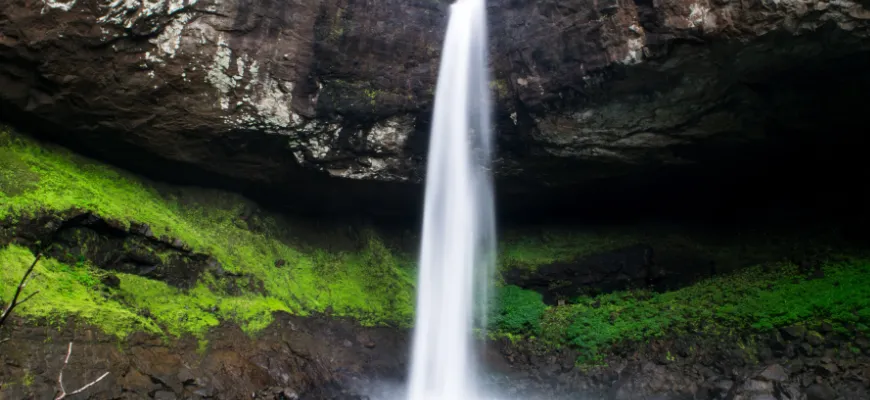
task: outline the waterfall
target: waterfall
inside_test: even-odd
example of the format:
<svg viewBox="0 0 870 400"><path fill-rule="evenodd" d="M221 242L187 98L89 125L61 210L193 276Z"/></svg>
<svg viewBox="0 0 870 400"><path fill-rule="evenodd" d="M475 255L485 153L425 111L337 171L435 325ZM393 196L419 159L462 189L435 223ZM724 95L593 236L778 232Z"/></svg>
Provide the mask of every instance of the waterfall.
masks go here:
<svg viewBox="0 0 870 400"><path fill-rule="evenodd" d="M487 289L494 263L495 249L494 211L490 168L492 148L487 62L487 33L485 0L459 0L450 7L450 18L439 71L427 166L425 204L410 382L408 396L410 400L460 400L478 398L476 355L472 333L475 320L485 328L485 307L475 307L486 303Z"/></svg>

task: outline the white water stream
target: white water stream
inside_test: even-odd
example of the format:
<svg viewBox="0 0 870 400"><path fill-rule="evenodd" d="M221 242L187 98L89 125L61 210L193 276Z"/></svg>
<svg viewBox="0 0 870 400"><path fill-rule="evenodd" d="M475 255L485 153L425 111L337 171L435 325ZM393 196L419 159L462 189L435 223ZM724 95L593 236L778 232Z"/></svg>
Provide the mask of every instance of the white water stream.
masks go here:
<svg viewBox="0 0 870 400"><path fill-rule="evenodd" d="M485 304L488 296L487 288L494 263L495 231L490 163L492 148L487 62L487 36L485 0L459 0L450 8L450 18L438 78L427 168L425 206L410 384L408 391L408 400L466 400L480 398L472 330L476 320L481 327L485 327Z"/></svg>

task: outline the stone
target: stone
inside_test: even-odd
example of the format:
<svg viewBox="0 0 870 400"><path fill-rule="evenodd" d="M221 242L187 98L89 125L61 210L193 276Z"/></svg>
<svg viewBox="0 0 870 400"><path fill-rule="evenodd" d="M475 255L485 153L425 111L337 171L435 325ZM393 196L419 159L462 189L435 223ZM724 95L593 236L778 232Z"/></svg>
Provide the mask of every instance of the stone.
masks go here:
<svg viewBox="0 0 870 400"><path fill-rule="evenodd" d="M813 331L809 331L806 337L806 342L813 346L819 346L823 344L825 339L822 335L817 332Z"/></svg>
<svg viewBox="0 0 870 400"><path fill-rule="evenodd" d="M177 377L178 381L185 385L190 384L195 382L196 377L192 371L188 368L183 368L178 372Z"/></svg>
<svg viewBox="0 0 870 400"><path fill-rule="evenodd" d="M773 364L765 368L758 376L760 379L772 382L783 382L788 380L789 375L781 365L777 364Z"/></svg>
<svg viewBox="0 0 870 400"><path fill-rule="evenodd" d="M782 336L790 340L796 340L803 339L807 331L805 327L800 325L791 325L793 326L784 327L780 329Z"/></svg>
<svg viewBox="0 0 870 400"><path fill-rule="evenodd" d="M120 286L120 278L113 274L108 274L101 278L101 283L105 286L111 288L119 288Z"/></svg>
<svg viewBox="0 0 870 400"><path fill-rule="evenodd" d="M153 398L155 400L177 400L177 396L173 392L167 391L158 391L154 393Z"/></svg>
<svg viewBox="0 0 870 400"><path fill-rule="evenodd" d="M785 340L784 336L788 337L778 332L774 332L771 336L769 342L771 349L778 351L784 351L786 347L789 343Z"/></svg>
<svg viewBox="0 0 870 400"><path fill-rule="evenodd" d="M767 381L755 379L749 379L743 386L743 390L750 393L772 393L774 388L773 384Z"/></svg>
<svg viewBox="0 0 870 400"><path fill-rule="evenodd" d="M836 397L836 392L828 385L823 383L821 384L814 384L808 387L804 392L807 400L834 400Z"/></svg>
<svg viewBox="0 0 870 400"><path fill-rule="evenodd" d="M831 376L839 372L839 368L835 364L829 363L823 363L816 368L816 373L822 376Z"/></svg>
<svg viewBox="0 0 870 400"><path fill-rule="evenodd" d="M787 366L788 370L792 373L798 373L802 371L804 367L804 363L803 360L799 359L795 359L788 362Z"/></svg>

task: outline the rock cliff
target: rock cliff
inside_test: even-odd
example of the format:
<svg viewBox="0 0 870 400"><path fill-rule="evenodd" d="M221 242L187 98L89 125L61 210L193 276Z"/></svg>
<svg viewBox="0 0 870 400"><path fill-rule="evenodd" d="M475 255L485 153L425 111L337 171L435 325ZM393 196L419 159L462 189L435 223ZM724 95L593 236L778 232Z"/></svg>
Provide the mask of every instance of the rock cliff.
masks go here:
<svg viewBox="0 0 870 400"><path fill-rule="evenodd" d="M334 186L348 194L360 179L381 196L349 196L375 204L389 203L385 190L409 194L408 183L420 182L439 55L449 4L440 0L290 0L125 0L9 0L0 6L0 117L132 168L172 176L199 173L248 187L291 187L336 203ZM498 173L503 193L526 193L544 188L575 188L598 180L632 176L661 167L708 164L726 155L743 154L786 133L790 141L802 132L849 126L859 114L855 98L868 81L861 74L868 62L870 6L864 1L774 0L492 0L490 10L492 90L497 99ZM828 107L803 100L815 96L830 98Z"/></svg>

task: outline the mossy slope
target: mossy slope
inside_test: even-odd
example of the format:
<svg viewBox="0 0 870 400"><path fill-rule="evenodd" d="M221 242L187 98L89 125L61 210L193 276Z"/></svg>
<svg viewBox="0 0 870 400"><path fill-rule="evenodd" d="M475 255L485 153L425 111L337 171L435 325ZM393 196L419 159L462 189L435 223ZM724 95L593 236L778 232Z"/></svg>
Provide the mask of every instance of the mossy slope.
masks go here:
<svg viewBox="0 0 870 400"><path fill-rule="evenodd" d="M0 134L0 220L12 225L23 216L79 209L126 224L147 222L155 236L180 239L195 251L214 256L226 271L248 274L263 282L262 291L245 289L232 295L222 291L214 276L206 276L193 290L181 291L158 281L132 275L118 274L121 282L119 289L103 288L99 283L100 270L83 262L76 266L66 266L54 260L42 260L37 270L39 275L27 289L42 292L18 310L21 315L53 319L76 316L122 337L136 330L163 331L176 335L191 334L200 336L223 319L238 322L246 331L255 332L270 323L272 311L281 310L301 315L329 310L333 315L352 317L364 324L409 324L412 316L413 281L408 263L388 248L376 234L369 232L356 251L338 252L308 251L281 238L274 221L260 221L264 229L252 230L239 221L244 200L227 194L218 204L188 203L169 195L164 196L142 180L61 149L48 147L4 129ZM10 246L0 251L2 294L6 300L14 288L17 278L32 258L23 247Z"/></svg>
<svg viewBox="0 0 870 400"><path fill-rule="evenodd" d="M711 278L682 289L661 293L644 290L624 291L590 297L577 297L572 303L560 306L545 306L539 294L511 286L500 289L501 305L493 310L496 333L529 337L547 347L568 346L582 350L581 362L600 360L610 347L626 340L638 342L667 335L691 332L717 334L753 331L762 332L793 324L829 322L842 331L861 331L870 334L870 261L857 259L828 264L813 276L802 274L795 265L785 264L767 268L757 267L745 269L737 273Z"/></svg>

